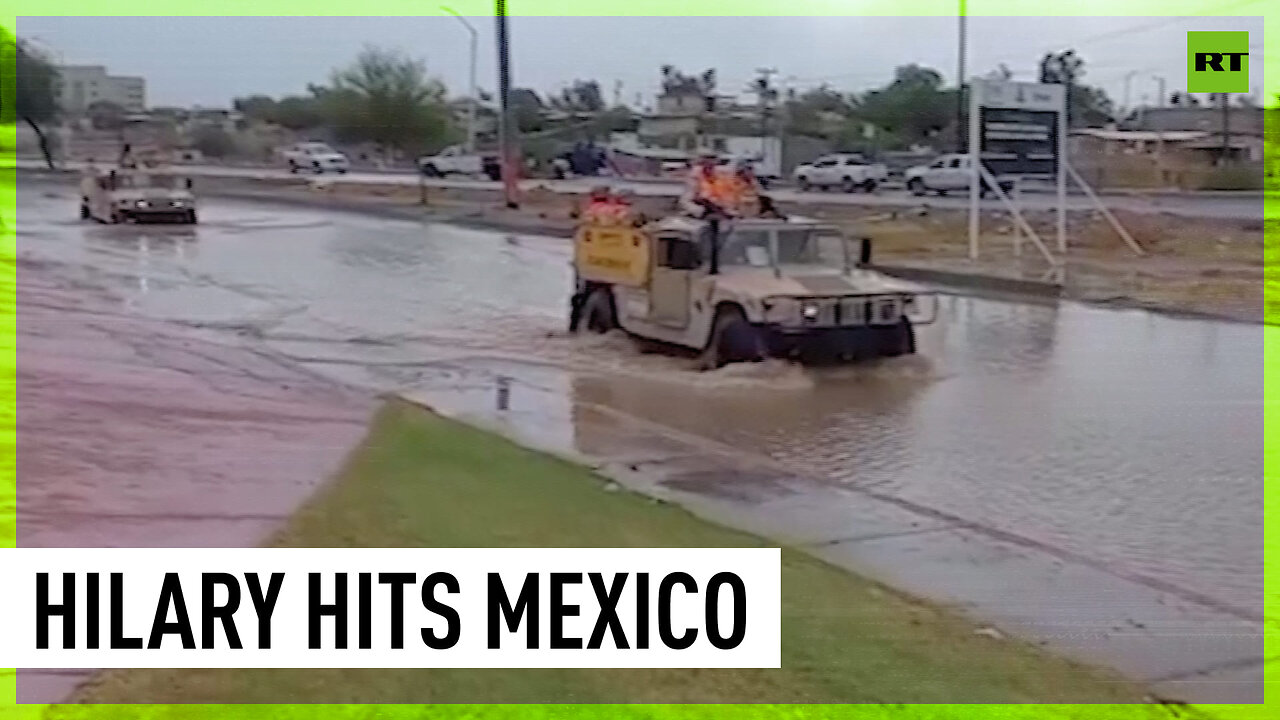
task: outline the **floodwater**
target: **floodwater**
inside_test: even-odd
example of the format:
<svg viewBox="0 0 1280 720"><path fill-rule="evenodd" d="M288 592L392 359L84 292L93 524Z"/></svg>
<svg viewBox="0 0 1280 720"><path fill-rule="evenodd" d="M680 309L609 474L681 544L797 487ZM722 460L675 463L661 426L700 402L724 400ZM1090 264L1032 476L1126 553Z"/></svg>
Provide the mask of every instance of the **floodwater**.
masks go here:
<svg viewBox="0 0 1280 720"><path fill-rule="evenodd" d="M806 370L779 362L698 374L689 358L640 353L625 337L571 338L563 333L571 259L564 241L252 204L209 203L199 227L99 226L75 221L75 198L65 186L26 184L19 188L19 254L58 263L73 279L108 288L139 315L183 324L198 334L264 346L345 382L387 390L489 388L496 373L512 377L517 398L522 384L548 392L571 406L601 408L768 459L829 487L854 489L1023 539L1205 601L1234 617L1256 621L1262 608L1263 330L1258 326L1172 318L1070 304L1028 304L945 296L937 324L920 329L920 355L853 368ZM584 428L569 423L543 428L557 443L587 451ZM723 494L722 482L685 490Z"/></svg>

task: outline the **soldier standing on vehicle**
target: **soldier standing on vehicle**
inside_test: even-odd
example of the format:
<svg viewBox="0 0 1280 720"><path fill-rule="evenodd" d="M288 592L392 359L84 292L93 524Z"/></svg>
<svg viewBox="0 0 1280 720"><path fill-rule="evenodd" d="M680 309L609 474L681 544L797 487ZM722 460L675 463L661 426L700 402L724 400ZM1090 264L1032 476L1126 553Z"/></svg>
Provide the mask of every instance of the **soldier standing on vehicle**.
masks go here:
<svg viewBox="0 0 1280 720"><path fill-rule="evenodd" d="M764 193L763 184L755 173L753 162L747 158L740 158L735 164L735 172L737 203L744 213L757 216L778 219L785 219L784 215L775 207L772 197Z"/></svg>
<svg viewBox="0 0 1280 720"><path fill-rule="evenodd" d="M702 217L715 211L727 215L732 213L734 203L733 180L720 170L716 153L709 151L704 151L699 154L697 163L691 170L686 182L685 190L680 202L682 208L686 213L696 217Z"/></svg>

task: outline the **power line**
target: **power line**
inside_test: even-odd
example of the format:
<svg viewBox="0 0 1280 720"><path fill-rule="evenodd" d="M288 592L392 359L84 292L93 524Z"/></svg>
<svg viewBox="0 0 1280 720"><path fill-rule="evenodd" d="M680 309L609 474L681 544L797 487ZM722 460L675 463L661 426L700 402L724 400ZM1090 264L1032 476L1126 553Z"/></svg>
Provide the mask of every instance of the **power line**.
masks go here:
<svg viewBox="0 0 1280 720"><path fill-rule="evenodd" d="M1258 3L1262 0L1241 0L1237 2L1214 8L1206 8L1200 15L1190 16L1173 16L1105 32L1068 43L1060 43L1055 47L1076 47L1125 36L1131 34L1145 32L1189 19L1194 19Z"/></svg>

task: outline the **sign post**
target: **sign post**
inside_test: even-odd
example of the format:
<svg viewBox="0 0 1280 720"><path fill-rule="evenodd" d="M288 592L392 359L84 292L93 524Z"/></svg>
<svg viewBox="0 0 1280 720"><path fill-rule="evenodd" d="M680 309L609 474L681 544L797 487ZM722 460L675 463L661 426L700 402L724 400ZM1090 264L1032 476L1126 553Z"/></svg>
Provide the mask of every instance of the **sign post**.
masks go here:
<svg viewBox="0 0 1280 720"><path fill-rule="evenodd" d="M1067 105L1070 96L1069 89L1064 95L1061 111L1057 113L1058 126L1057 159L1055 163L1057 199L1057 250L1060 255L1065 255L1067 250L1066 229L1066 178L1067 138L1069 131Z"/></svg>
<svg viewBox="0 0 1280 720"><path fill-rule="evenodd" d="M978 165L980 161L981 144L980 133L980 107L983 82L975 79L970 85L971 105L969 115L969 127L968 134L969 156L968 165L970 182L969 253L970 260L977 260L979 255L980 213L980 190L979 186L980 176Z"/></svg>

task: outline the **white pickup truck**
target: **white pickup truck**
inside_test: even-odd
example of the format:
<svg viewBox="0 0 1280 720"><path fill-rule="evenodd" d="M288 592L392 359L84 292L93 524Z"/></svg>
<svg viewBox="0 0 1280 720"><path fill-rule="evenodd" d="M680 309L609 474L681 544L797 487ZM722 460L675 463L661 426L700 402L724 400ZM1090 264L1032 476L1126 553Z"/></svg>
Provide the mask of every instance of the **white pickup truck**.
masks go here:
<svg viewBox="0 0 1280 720"><path fill-rule="evenodd" d="M281 155L288 165L291 172L296 173L303 170L308 170L318 174L330 171L345 173L350 169L350 163L346 156L336 151L326 144L318 142L305 142L296 144L282 151Z"/></svg>
<svg viewBox="0 0 1280 720"><path fill-rule="evenodd" d="M492 179L498 179L494 174L500 175L498 156L494 155L469 153L463 147L454 145L446 148L436 155L426 156L418 158L418 166L421 173L428 177L441 177L452 174L467 175L487 175Z"/></svg>
<svg viewBox="0 0 1280 720"><path fill-rule="evenodd" d="M906 187L913 195L921 196L931 191L943 197L950 191L967 192L970 187L972 173L969 154L948 154L940 157L930 164L913 167L907 170L904 176ZM1012 176L1002 175L996 177L996 181L1002 191L1007 194L1013 190L1016 179ZM981 180L979 190L981 196L986 197L991 191L990 184L985 177Z"/></svg>
<svg viewBox="0 0 1280 720"><path fill-rule="evenodd" d="M888 169L884 164L867 162L863 156L856 154L834 154L821 157L811 163L800 165L793 171L793 177L800 190L805 191L815 187L823 189L837 186L847 193L857 190L871 192L888 179Z"/></svg>

